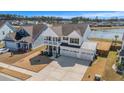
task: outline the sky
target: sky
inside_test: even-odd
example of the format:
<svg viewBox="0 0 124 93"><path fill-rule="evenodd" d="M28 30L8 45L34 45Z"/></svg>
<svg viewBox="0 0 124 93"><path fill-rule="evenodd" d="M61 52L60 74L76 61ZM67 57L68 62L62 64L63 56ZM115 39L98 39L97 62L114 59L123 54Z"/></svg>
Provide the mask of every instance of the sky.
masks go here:
<svg viewBox="0 0 124 93"><path fill-rule="evenodd" d="M15 14L20 15L27 16L31 17L29 16L53 16L66 18L70 18L80 16L84 17L95 18L96 16L100 18L108 18L115 17L124 18L124 11L0 11L0 14Z"/></svg>

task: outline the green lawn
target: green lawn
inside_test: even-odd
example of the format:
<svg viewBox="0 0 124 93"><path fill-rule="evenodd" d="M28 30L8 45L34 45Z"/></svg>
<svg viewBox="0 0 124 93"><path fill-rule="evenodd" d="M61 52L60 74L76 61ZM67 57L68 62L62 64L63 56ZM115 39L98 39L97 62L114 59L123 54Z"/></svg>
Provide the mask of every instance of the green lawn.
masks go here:
<svg viewBox="0 0 124 93"><path fill-rule="evenodd" d="M110 51L108 55L107 60L105 71L103 78L104 80L111 81L117 81L124 80L124 77L116 73L112 68L113 64L117 63L116 62L116 58L117 54L116 56L117 52L111 51Z"/></svg>

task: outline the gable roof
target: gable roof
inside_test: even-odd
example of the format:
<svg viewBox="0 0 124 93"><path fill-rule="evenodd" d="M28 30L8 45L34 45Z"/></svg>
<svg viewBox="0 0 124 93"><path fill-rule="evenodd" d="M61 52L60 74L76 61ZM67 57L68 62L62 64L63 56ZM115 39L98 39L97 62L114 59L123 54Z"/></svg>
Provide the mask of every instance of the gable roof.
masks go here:
<svg viewBox="0 0 124 93"><path fill-rule="evenodd" d="M3 20L2 20L0 22L0 28L7 22Z"/></svg>
<svg viewBox="0 0 124 93"><path fill-rule="evenodd" d="M75 31L81 35L82 36L83 36L88 26L88 24L64 24L60 25L55 26L57 25L54 26L54 25L50 28L59 36L67 36L74 31Z"/></svg>
<svg viewBox="0 0 124 93"><path fill-rule="evenodd" d="M38 24L34 25L31 25L18 27L17 31L13 33L9 33L6 37L5 40L19 41L21 41L32 42L36 40L39 36L47 27L46 25L42 24Z"/></svg>
<svg viewBox="0 0 124 93"><path fill-rule="evenodd" d="M86 24L63 24L62 27L62 32L64 36L66 36L70 34L71 32L75 31L81 35L82 37L85 32L88 25Z"/></svg>
<svg viewBox="0 0 124 93"><path fill-rule="evenodd" d="M34 24L36 25L23 26L22 27L29 33L33 40L36 40L37 38L37 36L38 38L40 34L46 29L47 29L47 26L44 24Z"/></svg>
<svg viewBox="0 0 124 93"><path fill-rule="evenodd" d="M52 26L51 28L58 36L62 36L63 35L62 32L62 26L58 25L60 26Z"/></svg>
<svg viewBox="0 0 124 93"><path fill-rule="evenodd" d="M11 30L16 31L16 27L15 29L8 21L2 20L0 22L0 29L5 23Z"/></svg>

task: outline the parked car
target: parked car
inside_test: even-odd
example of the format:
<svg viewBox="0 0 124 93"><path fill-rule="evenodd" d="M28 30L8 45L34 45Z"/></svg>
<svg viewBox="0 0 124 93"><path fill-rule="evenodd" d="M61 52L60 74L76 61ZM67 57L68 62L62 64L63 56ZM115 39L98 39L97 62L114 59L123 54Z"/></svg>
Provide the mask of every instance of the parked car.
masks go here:
<svg viewBox="0 0 124 93"><path fill-rule="evenodd" d="M1 54L5 53L9 51L9 49L5 48L0 48L0 54Z"/></svg>

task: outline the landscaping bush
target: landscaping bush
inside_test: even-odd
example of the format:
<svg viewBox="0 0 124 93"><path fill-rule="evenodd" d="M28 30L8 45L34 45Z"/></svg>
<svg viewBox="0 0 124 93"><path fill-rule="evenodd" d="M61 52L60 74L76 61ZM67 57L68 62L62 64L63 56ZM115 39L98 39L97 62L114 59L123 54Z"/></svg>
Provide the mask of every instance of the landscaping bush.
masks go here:
<svg viewBox="0 0 124 93"><path fill-rule="evenodd" d="M116 63L117 69L117 70L122 71L124 70L124 65L122 63L118 62Z"/></svg>

